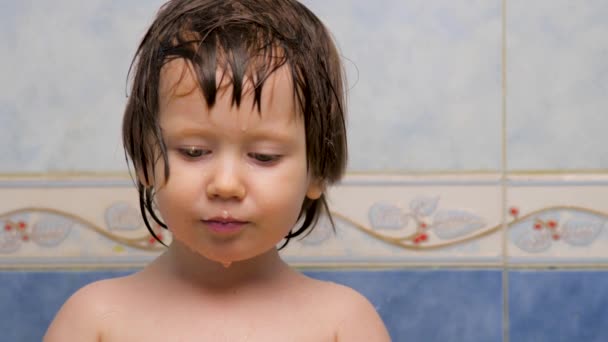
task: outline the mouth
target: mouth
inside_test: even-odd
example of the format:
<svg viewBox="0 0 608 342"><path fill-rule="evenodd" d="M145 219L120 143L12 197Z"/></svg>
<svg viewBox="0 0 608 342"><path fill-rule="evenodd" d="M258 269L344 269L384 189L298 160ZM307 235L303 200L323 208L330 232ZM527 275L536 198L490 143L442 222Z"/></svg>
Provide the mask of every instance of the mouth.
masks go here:
<svg viewBox="0 0 608 342"><path fill-rule="evenodd" d="M202 220L203 224L207 227L212 231L216 233L225 234L230 233L234 233L238 232L243 229L248 222L235 219L231 218L224 218L214 217L214 218Z"/></svg>

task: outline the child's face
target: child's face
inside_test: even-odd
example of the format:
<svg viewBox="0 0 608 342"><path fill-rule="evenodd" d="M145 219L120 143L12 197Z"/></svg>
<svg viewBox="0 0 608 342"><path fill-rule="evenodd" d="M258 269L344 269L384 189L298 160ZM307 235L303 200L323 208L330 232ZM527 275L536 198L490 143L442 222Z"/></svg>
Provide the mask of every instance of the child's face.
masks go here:
<svg viewBox="0 0 608 342"><path fill-rule="evenodd" d="M165 184L162 157L155 167L156 202L163 219L173 234L173 238L209 259L224 263L248 259L274 248L295 224L305 196L314 199L319 198L322 192L320 182L311 178L307 170L305 130L302 118L296 112L292 82L288 67L282 67L271 75L265 84L262 93L262 114L258 113L247 85L239 108L231 104L232 88L228 83L220 85L215 105L209 110L190 69L182 74L186 64L179 59L167 64L161 72L159 110L160 123L167 149L171 177Z"/></svg>

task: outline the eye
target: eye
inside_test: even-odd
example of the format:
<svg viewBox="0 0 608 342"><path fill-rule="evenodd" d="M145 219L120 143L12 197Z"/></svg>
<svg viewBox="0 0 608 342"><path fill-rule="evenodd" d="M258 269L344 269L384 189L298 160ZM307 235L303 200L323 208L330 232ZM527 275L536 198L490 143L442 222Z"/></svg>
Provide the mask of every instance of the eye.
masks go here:
<svg viewBox="0 0 608 342"><path fill-rule="evenodd" d="M210 153L211 151L195 147L189 147L185 148L182 148L178 149L179 153L188 158L193 159L199 158Z"/></svg>
<svg viewBox="0 0 608 342"><path fill-rule="evenodd" d="M261 163L266 164L272 163L277 161L282 157L279 155L266 154L258 153L251 153L247 154L252 158Z"/></svg>

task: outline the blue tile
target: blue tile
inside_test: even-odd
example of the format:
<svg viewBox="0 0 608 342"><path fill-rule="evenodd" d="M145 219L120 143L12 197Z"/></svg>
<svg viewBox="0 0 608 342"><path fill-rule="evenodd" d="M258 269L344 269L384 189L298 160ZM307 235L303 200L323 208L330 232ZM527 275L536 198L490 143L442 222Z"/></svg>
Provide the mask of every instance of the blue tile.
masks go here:
<svg viewBox="0 0 608 342"><path fill-rule="evenodd" d="M376 307L388 328L393 341L414 341L435 342L444 341L489 342L502 341L502 278L501 271L485 270L397 271L314 271L305 272L310 276L347 285L356 289L368 298Z"/></svg>
<svg viewBox="0 0 608 342"><path fill-rule="evenodd" d="M375 305L386 324L394 341L463 341L472 342L502 341L502 292L500 271L463 270L453 271L399 271L395 270L373 271L360 270L354 271L333 271L310 271L304 272L313 277L345 284L358 290ZM129 273L125 271L96 271L92 272L0 272L0 283L2 287L0 294L0 330L7 341L40 341L48 325L64 301L76 290L86 284L99 279L119 276Z"/></svg>
<svg viewBox="0 0 608 342"><path fill-rule="evenodd" d="M509 273L510 336L512 341L523 342L532 341L536 342L551 341L570 341L601 342L608 341L608 326L605 321L608 316L608 271L518 271Z"/></svg>
<svg viewBox="0 0 608 342"><path fill-rule="evenodd" d="M119 276L129 273L124 271L92 271L88 272L0 272L0 330L2 334L2 341L37 342L41 341L44 334L55 314L68 297L79 288L88 283L101 279Z"/></svg>

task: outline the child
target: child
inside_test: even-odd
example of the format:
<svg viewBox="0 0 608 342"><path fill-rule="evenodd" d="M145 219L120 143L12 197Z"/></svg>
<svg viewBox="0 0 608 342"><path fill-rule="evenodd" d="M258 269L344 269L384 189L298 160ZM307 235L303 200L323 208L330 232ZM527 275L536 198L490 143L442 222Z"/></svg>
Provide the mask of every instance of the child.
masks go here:
<svg viewBox="0 0 608 342"><path fill-rule="evenodd" d="M66 302L47 331L45 341L378 341L390 341L383 323L370 303L355 291L340 285L311 279L290 268L280 258L276 246L309 230L327 208L324 194L326 186L340 179L346 165L346 140L342 67L329 33L316 16L296 0L173 0L162 6L136 53L132 91L126 107L123 125L124 146L135 168L144 220L149 227L148 216L171 231L173 240L165 253L141 271L126 277L100 281L82 288Z"/></svg>

